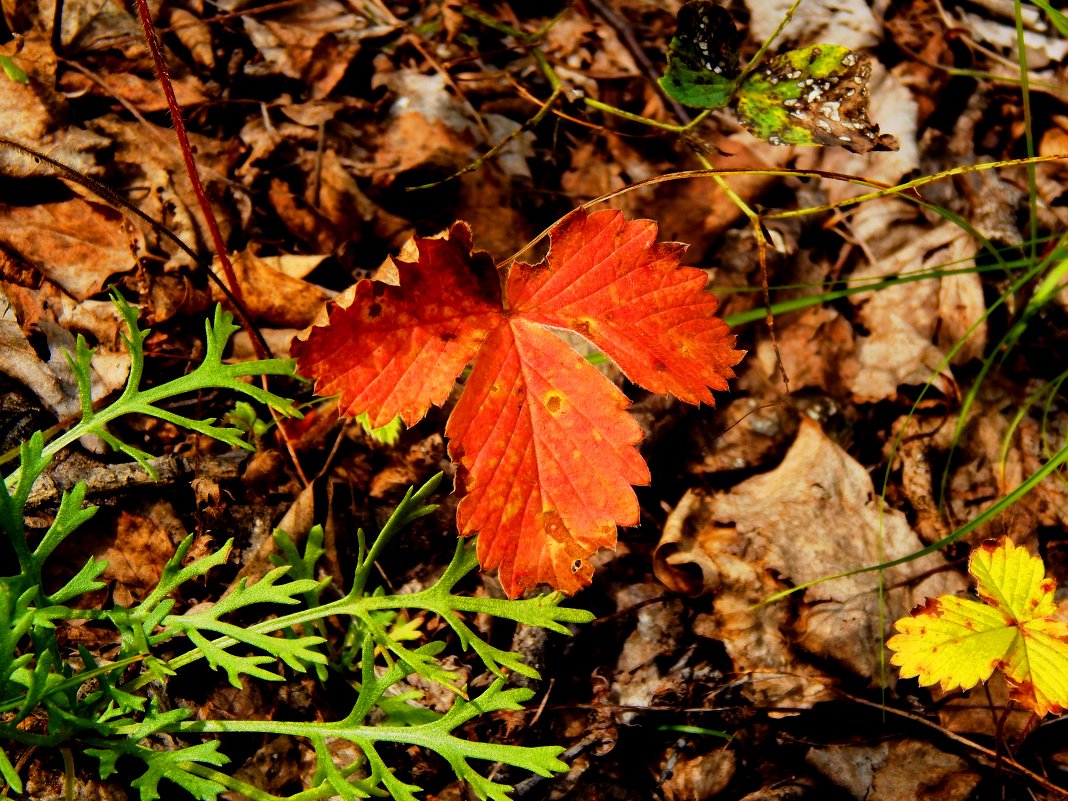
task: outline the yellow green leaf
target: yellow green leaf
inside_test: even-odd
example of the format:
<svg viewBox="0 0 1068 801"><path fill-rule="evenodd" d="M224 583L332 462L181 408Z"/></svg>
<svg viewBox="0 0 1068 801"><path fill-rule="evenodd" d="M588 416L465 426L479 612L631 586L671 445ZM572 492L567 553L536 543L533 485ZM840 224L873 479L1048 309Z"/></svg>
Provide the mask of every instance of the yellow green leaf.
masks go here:
<svg viewBox="0 0 1068 801"><path fill-rule="evenodd" d="M995 669L1003 670L1011 688L1011 698L1041 717L1050 712L1062 712L1068 705L1068 623L1050 618L1057 609L1053 599L1056 583L1046 576L1042 560L1005 538L984 543L971 554L968 570L976 581L979 601L949 595L930 600L894 624L897 632L886 644L893 653L890 662L900 668L901 678L918 678L920 686L940 685L943 690L968 689L989 678Z"/></svg>

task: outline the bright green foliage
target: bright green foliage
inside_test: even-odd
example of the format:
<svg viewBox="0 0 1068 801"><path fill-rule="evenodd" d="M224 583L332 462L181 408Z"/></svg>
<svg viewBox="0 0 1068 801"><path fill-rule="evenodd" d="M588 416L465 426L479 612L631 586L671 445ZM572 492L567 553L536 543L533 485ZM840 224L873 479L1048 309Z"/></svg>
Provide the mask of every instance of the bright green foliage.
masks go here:
<svg viewBox="0 0 1068 801"><path fill-rule="evenodd" d="M398 441L402 428L402 421L399 415L385 425L377 428L371 426L369 414L365 413L357 416L356 420L364 429L375 442L386 445L394 445Z"/></svg>
<svg viewBox="0 0 1068 801"><path fill-rule="evenodd" d="M271 422L260 419L254 406L246 401L238 401L235 405L233 410L227 413L224 417L225 422L241 431L248 442L254 445L259 443L270 428Z"/></svg>
<svg viewBox="0 0 1068 801"><path fill-rule="evenodd" d="M25 84L29 84L29 77L14 61L10 56L0 55L0 68L10 80Z"/></svg>
<svg viewBox="0 0 1068 801"><path fill-rule="evenodd" d="M668 95L686 106L716 110L726 107L733 97L740 71L738 48L740 37L727 11L712 1L688 2L679 10L676 34L669 45L667 70L659 82Z"/></svg>
<svg viewBox="0 0 1068 801"><path fill-rule="evenodd" d="M976 581L979 601L949 595L929 600L894 625L898 632L886 644L894 653L890 662L900 667L902 678L918 677L922 687L939 683L944 691L970 688L988 679L996 668L1003 670L1011 688L1011 697L1040 717L1050 712L1062 712L1068 705L1068 623L1050 618L1057 610L1053 597L1057 583L1045 577L1043 561L1006 538L987 542L971 553L968 570Z"/></svg>
<svg viewBox="0 0 1068 801"><path fill-rule="evenodd" d="M77 746L98 761L101 778L112 776L122 755L143 763L143 772L131 782L143 801L159 799L164 779L201 801L214 801L226 790L264 801L276 798L218 770L229 762L218 740L198 737L223 733L302 736L311 742L318 762L312 785L299 798L414 798L419 789L397 777L377 749L380 743L404 743L437 751L481 798L506 799L511 788L483 777L470 761L502 762L547 776L566 769L558 747L499 746L460 739L452 731L476 716L520 707L533 692L504 687L508 670L538 676L518 655L492 647L467 626L461 616L483 613L567 634L566 624L590 621L589 613L560 607L559 593L519 602L468 598L453 593L455 584L478 565L473 551L459 546L449 567L435 584L419 593L398 596L367 588L374 564L392 538L410 522L433 511L426 501L441 479L437 476L416 492L410 491L370 546L358 531L359 555L350 588L325 602L329 580L318 578L318 561L323 554L321 528L310 531L302 553L284 532L275 532L279 565L253 584L243 582L210 607L175 614L174 592L226 562L232 544L186 564L194 537L182 541L151 594L133 608L77 608L80 597L103 586L99 579L107 563L91 559L67 584L48 595L41 586L42 567L55 549L93 515L95 507L83 508L84 484L63 495L51 527L35 546L25 536L24 510L32 488L60 447L93 432L150 469L149 455L118 440L104 426L123 413L149 414L244 448L251 426L222 427L176 414L159 404L177 394L210 387L230 388L269 405L282 414L296 414L290 402L239 379L256 374L292 374L289 361L275 360L226 365L220 359L234 328L229 314L218 311L207 329L208 345L203 363L187 375L144 391L139 388L146 332L137 328L135 311L117 296L115 301L128 323L132 366L129 386L111 406L94 412L88 402L90 351L80 338L72 363L84 403L81 423L47 446L39 432L21 446L19 467L0 485L0 526L17 558L19 571L0 579L0 777L13 791L23 792L11 748ZM169 678L201 658L239 688L246 680L282 681L286 675L314 670L322 680L333 671L352 686L351 711L334 723L250 720L191 720L189 710L164 705ZM440 641L423 642L422 616L409 617L408 610L441 617L464 649L472 649L498 678L490 687L471 700L457 675L438 657L447 645ZM54 628L64 621L83 619L112 625L120 636L120 648L109 663L100 663L83 647L75 659L57 647ZM403 682L413 673L456 691L456 704L443 715L418 707L418 694ZM362 757L351 765L335 765L325 738L345 738L357 746ZM348 636L336 647L326 638L328 617L349 621ZM157 657L161 644L183 637L192 647L170 661ZM19 727L30 716L47 722L47 726ZM255 412L245 408L237 417L255 421Z"/></svg>
<svg viewBox="0 0 1068 801"><path fill-rule="evenodd" d="M77 339L75 355L65 354L77 381L82 410L81 422L41 449L37 458L47 461L63 448L87 434L98 435L113 448L133 458L151 475L155 476L149 454L119 440L108 431L107 424L127 414L143 414L169 422L179 427L198 432L232 446L251 450L255 447L245 440L241 428L214 425L214 419L200 420L181 415L159 405L163 401L176 396L211 388L233 390L274 408L280 415L297 417L301 416L290 401L242 379L257 375L293 375L292 360L275 359L225 364L222 359L227 342L238 329L231 314L217 307L213 322L206 322L206 351L202 362L194 371L173 380L144 390L140 386L144 363L143 343L151 331L138 328L136 311L118 293L113 293L113 299L129 329L123 337L131 355L131 368L126 387L116 400L103 409L94 411L90 390L90 363L94 353L80 334ZM5 479L9 488L19 483L19 478L26 468L24 464Z"/></svg>
<svg viewBox="0 0 1068 801"><path fill-rule="evenodd" d="M876 149L898 149L894 137L879 134L879 128L868 119L868 84L872 73L869 60L839 45L821 44L790 51L741 71L738 51L739 35L729 14L711 0L691 0L679 11L677 31L669 47L667 70L659 82L667 94L686 106L717 110L732 104L738 119L754 136L775 145L837 145L859 153Z"/></svg>

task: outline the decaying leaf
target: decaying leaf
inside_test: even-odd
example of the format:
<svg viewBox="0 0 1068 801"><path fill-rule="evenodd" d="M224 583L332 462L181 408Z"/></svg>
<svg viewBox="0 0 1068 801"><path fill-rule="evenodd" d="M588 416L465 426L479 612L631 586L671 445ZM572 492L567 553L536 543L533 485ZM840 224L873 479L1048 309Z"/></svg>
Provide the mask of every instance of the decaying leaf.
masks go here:
<svg viewBox="0 0 1068 801"><path fill-rule="evenodd" d="M657 552L657 575L670 586L688 592L715 592L713 620L704 621L704 633L722 641L738 672L754 676L747 694L771 706L806 706L826 696L826 679L805 654L839 663L865 679L879 677L884 632L880 629L878 575L867 572L806 589L795 616L783 603L752 608L787 582L794 585L905 555L923 547L901 513L891 508L880 509L869 473L811 421L803 418L797 438L778 468L744 481L729 492L706 497L689 494L669 521ZM955 574L937 571L914 583L915 578L944 564L941 556L932 555L885 571L886 607L905 612L934 587L959 587L963 584Z"/></svg>
<svg viewBox="0 0 1068 801"><path fill-rule="evenodd" d="M892 136L882 135L868 117L869 90L872 68L868 58L838 44L818 44L782 53L759 64L746 75L739 64L739 34L729 13L711 0L690 0L679 11L677 31L668 51L668 67L660 83L667 94L684 105L716 110L732 104L739 120L755 137L775 145L838 145L858 154L876 150L896 150L899 142Z"/></svg>

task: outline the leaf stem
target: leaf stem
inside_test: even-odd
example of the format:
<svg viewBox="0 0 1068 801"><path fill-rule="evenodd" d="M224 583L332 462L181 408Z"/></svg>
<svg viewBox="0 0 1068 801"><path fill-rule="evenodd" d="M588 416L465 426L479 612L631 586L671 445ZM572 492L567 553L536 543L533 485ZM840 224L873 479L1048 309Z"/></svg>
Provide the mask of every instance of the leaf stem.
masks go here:
<svg viewBox="0 0 1068 801"><path fill-rule="evenodd" d="M700 123L711 114L711 110L706 109L699 114L691 121L682 125L662 122L630 112L602 102L593 98L584 97L583 102L589 107L631 121L670 132L679 133L685 132Z"/></svg>

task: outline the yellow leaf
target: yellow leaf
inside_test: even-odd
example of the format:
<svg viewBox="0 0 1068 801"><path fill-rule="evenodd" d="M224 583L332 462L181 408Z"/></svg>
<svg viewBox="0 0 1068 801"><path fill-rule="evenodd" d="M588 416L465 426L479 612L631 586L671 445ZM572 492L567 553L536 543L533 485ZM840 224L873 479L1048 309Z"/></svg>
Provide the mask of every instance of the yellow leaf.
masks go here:
<svg viewBox="0 0 1068 801"><path fill-rule="evenodd" d="M930 600L894 624L897 632L886 644L894 653L889 661L900 668L901 678L918 677L921 687L938 683L945 692L957 688L968 689L985 680L998 668L1003 669L1011 688L1011 697L1040 717L1050 712L1062 712L1068 705L1068 623L1049 618L1057 610L1053 598L1057 583L1045 576L1043 561L1005 537L998 541L986 541L970 555L968 571L977 582L977 593L982 602L948 595Z"/></svg>

